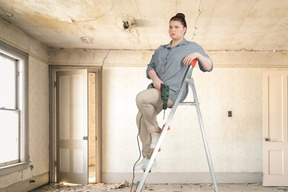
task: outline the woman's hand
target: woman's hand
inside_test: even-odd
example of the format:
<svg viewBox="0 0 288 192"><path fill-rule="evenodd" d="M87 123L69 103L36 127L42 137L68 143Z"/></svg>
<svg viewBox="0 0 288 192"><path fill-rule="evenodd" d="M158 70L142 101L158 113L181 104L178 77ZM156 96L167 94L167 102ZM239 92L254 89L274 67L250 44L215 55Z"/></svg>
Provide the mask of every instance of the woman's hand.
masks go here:
<svg viewBox="0 0 288 192"><path fill-rule="evenodd" d="M155 78L155 81L153 78L153 86L160 91L161 91L161 84L165 84L158 78Z"/></svg>
<svg viewBox="0 0 288 192"><path fill-rule="evenodd" d="M198 59L198 61L204 69L204 70L209 71L212 69L212 62L210 58L206 57L201 54L197 52L194 52L188 55L182 60L182 64L185 65L190 65L190 64L194 59Z"/></svg>
<svg viewBox="0 0 288 192"><path fill-rule="evenodd" d="M185 57L182 61L182 65L190 65L190 64L194 59L198 59L199 53L198 52L194 52L190 54Z"/></svg>
<svg viewBox="0 0 288 192"><path fill-rule="evenodd" d="M160 91L161 89L161 84L164 84L161 79L157 76L156 72L152 69L152 70L149 71L148 74L150 78L151 78L153 82L153 86Z"/></svg>

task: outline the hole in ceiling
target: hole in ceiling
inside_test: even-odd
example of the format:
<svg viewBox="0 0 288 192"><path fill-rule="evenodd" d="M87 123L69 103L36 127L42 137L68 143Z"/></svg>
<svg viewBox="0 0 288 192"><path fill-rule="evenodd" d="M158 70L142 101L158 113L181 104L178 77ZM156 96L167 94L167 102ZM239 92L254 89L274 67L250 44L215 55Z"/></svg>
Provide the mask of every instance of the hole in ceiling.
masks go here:
<svg viewBox="0 0 288 192"><path fill-rule="evenodd" d="M127 21L122 21L123 23L123 27L124 29L128 29L129 27L129 22Z"/></svg>

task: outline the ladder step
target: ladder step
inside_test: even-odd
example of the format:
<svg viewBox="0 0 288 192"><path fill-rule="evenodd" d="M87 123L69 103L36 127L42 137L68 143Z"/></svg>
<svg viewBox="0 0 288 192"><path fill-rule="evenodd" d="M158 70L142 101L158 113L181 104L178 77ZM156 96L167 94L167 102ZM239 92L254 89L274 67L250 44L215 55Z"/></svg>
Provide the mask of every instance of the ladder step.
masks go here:
<svg viewBox="0 0 288 192"><path fill-rule="evenodd" d="M179 103L179 105L191 105L195 106L197 104L194 102L181 102L183 103Z"/></svg>
<svg viewBox="0 0 288 192"><path fill-rule="evenodd" d="M159 148L158 152L162 151L161 150L161 148ZM151 149L154 151L155 149L156 148Z"/></svg>
<svg viewBox="0 0 288 192"><path fill-rule="evenodd" d="M163 131L165 126L165 124L162 128ZM170 130L170 128L169 126L167 130Z"/></svg>

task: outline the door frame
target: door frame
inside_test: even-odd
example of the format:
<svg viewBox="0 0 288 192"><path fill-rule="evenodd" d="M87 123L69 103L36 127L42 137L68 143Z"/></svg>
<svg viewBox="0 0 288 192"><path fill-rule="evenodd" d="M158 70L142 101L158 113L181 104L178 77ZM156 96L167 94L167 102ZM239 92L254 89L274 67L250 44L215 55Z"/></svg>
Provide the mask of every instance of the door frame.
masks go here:
<svg viewBox="0 0 288 192"><path fill-rule="evenodd" d="M102 67L81 66L50 66L49 69L49 128L49 154L50 152L49 158L50 162L49 165L50 175L49 180L54 183L57 182L57 155L56 157L57 151L57 145L56 140L57 142L56 117L56 91L55 87L56 77L56 72L65 71L78 70L83 69L87 69L88 73L96 73L96 78L95 89L98 94L95 94L95 109L96 113L95 114L95 118L98 119L95 132L96 136L95 149L96 149L95 153L96 157L95 161L96 171L96 183L102 182L102 71ZM89 150L87 159L89 159ZM88 104L89 107L89 101ZM89 169L89 163L88 166ZM87 88L88 89L89 85Z"/></svg>

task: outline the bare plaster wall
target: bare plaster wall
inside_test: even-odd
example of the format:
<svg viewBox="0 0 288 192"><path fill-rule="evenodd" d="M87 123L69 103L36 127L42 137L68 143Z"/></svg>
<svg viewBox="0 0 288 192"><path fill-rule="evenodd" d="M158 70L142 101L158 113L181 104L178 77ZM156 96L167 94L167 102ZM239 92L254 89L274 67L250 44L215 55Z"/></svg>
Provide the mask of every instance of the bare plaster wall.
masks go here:
<svg viewBox="0 0 288 192"><path fill-rule="evenodd" d="M47 47L27 35L17 28L2 20L0 20L0 40L29 54L29 115L29 168L9 175L0 176L0 190L21 191L27 191L49 182L49 104L49 77L48 54ZM35 182L30 183L29 180L34 180Z"/></svg>
<svg viewBox="0 0 288 192"><path fill-rule="evenodd" d="M193 73L208 141L217 178L220 183L262 182L262 110L262 72L270 70L288 70L287 68L215 68L211 73L202 73L197 67ZM136 138L137 132L135 117L137 113L135 98L139 92L146 88L150 81L146 79L145 74L146 67L105 67L103 71L103 118L103 177L105 182L120 182L125 179L131 180L133 166L139 155ZM196 177L187 181L189 182L209 182L209 175L197 176L197 173L207 173L209 172L195 107L180 106L177 111L171 124L171 129L167 134L160 152L157 157L158 167L153 169L151 182L167 182L167 174L171 176L170 182L186 183L188 177ZM158 120L160 126L164 125L163 113L159 113ZM228 111L232 111L233 116L228 118ZM192 99L191 91L186 100ZM166 113L166 119L169 113L169 109Z"/></svg>
<svg viewBox="0 0 288 192"><path fill-rule="evenodd" d="M30 160L30 164L34 167L31 174L37 175L47 173L49 169L49 76L48 78L49 70L48 65L34 58L30 58L29 67L29 126L29 136Z"/></svg>
<svg viewBox="0 0 288 192"><path fill-rule="evenodd" d="M233 51L206 51L214 61L214 70L209 73L202 73L198 67L193 71L202 114L216 173L228 173L221 176L221 182L261 182L262 162L262 72L269 70L287 70L287 52L283 51L247 51L243 50ZM138 158L138 152L136 140L137 131L135 118L137 111L135 100L136 94L145 89L150 82L145 75L146 67L154 51L103 50L63 49L49 49L50 64L63 65L75 64L80 65L95 65L103 67L102 101L103 123L102 129L103 133L103 182L120 182L124 179L130 179L133 164ZM196 112L194 108L186 106L181 106L176 113L171 125L171 130L167 135L162 146L162 152L157 156L158 166L152 173L180 173L180 178L182 173L204 173L209 172L207 164ZM164 123L161 112L158 119L160 126ZM228 118L228 111L232 111L233 116ZM90 60L96 55L100 56L95 59ZM88 59L83 59L86 52ZM189 94L187 99L193 97ZM165 115L168 116L169 110Z"/></svg>
<svg viewBox="0 0 288 192"><path fill-rule="evenodd" d="M256 68L216 68L210 73L202 73L197 68L194 72L194 76L204 123L216 172L262 172L262 152L261 101L262 71L268 69ZM133 164L138 159L138 152L136 140L137 131L135 118L137 111L135 100L137 93L145 89L149 82L145 76L145 67L106 67L103 72L104 81L103 90L103 106L106 106L103 110L103 157L104 159L103 172L131 172ZM209 172L208 168L198 123L197 114L194 107L182 106L178 108L171 125L171 131L169 131L162 146L162 151L157 155L158 167L153 171L158 172ZM162 112L157 118L161 127L164 124ZM233 117L227 117L228 111L233 111ZM192 99L191 93L186 99ZM168 110L165 115L168 116Z"/></svg>

